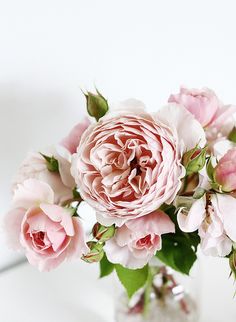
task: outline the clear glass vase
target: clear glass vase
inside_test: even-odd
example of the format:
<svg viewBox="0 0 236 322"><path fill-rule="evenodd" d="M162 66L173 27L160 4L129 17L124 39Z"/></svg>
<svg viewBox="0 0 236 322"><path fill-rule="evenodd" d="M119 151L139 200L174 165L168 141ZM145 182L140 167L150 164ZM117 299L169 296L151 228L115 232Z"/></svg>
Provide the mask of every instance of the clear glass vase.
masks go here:
<svg viewBox="0 0 236 322"><path fill-rule="evenodd" d="M149 288L148 295L145 288L138 291L130 301L128 299L124 292L117 300L115 315L115 321L118 322L195 322L199 321L199 309L198 305L199 285L199 279L178 274L171 269L162 265L155 266L152 282ZM198 272L196 268L194 272Z"/></svg>

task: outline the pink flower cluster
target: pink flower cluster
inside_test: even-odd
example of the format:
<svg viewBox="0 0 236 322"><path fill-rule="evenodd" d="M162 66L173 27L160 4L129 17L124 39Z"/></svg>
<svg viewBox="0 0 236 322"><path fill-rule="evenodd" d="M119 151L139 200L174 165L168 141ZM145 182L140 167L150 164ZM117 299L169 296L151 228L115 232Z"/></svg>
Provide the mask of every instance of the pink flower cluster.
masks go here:
<svg viewBox="0 0 236 322"><path fill-rule="evenodd" d="M183 183L186 177L186 169L183 160L184 154L197 147L199 151L208 144L207 158L213 158L215 163L212 167L212 178L208 177L204 167L199 174L199 186L193 189L205 189L206 193L199 199L193 199L189 208L189 200L178 209L177 219L182 232L192 232L198 230L203 251L207 254L225 256L229 254L236 239L236 217L234 213L236 206L234 195L236 188L236 146L227 138L234 126L234 115L236 108L230 105L223 105L213 91L205 88L201 90L181 88L180 93L170 96L168 104L152 113L147 112L143 103L136 100L128 100L113 106L98 122L94 123L87 119L75 126L67 137L56 146L48 149L41 153L31 153L21 166L14 182L12 207L6 217L6 229L9 242L13 247L24 251L30 263L37 266L41 270L49 270L57 266L66 259L86 257L90 250L81 220L77 214L80 202L86 201L96 211L98 223L107 227L115 224L115 234L105 242L104 250L110 262L117 263L129 268L142 268L162 248L162 235L175 233L175 225L163 209L162 205L174 205L179 197L185 198ZM227 142L230 149L221 153L219 147L223 143ZM191 162L198 162L192 158Z"/></svg>

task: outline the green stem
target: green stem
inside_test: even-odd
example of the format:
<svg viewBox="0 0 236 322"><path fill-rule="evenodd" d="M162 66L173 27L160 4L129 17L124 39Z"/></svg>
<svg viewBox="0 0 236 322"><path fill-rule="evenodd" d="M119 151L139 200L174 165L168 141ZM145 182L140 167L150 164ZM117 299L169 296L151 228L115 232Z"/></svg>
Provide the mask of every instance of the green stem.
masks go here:
<svg viewBox="0 0 236 322"><path fill-rule="evenodd" d="M144 292L144 304L143 313L144 317L147 317L149 310L150 300L150 296L152 288L153 281L154 277L154 275L152 271L152 269L149 265L148 270L148 275L146 284Z"/></svg>
<svg viewBox="0 0 236 322"><path fill-rule="evenodd" d="M65 201L64 202L62 205L63 206L67 206L71 204L73 202L78 202L78 205L84 200L80 197L76 198L72 198Z"/></svg>

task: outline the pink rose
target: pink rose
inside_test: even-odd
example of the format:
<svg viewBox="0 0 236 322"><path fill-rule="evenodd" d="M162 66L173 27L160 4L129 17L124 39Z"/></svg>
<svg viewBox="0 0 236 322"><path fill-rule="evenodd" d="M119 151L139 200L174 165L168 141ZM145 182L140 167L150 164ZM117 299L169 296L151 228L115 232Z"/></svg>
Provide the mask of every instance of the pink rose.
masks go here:
<svg viewBox="0 0 236 322"><path fill-rule="evenodd" d="M226 138L222 137L210 142L209 141L208 147L211 153L215 156L217 160L221 159L227 152L235 146L235 144L231 141Z"/></svg>
<svg viewBox="0 0 236 322"><path fill-rule="evenodd" d="M220 159L215 169L215 180L220 186L221 184L221 189L226 192L230 192L231 191L236 190L236 148L232 148Z"/></svg>
<svg viewBox="0 0 236 322"><path fill-rule="evenodd" d="M73 128L67 137L66 137L61 141L61 145L63 146L72 154L76 152L77 148L79 145L81 138L81 137L84 132L88 127L91 123L89 119L87 117L80 123L79 123L75 126Z"/></svg>
<svg viewBox="0 0 236 322"><path fill-rule="evenodd" d="M23 183L27 179L33 178L44 182L50 185L53 190L55 194L55 203L60 204L69 199L73 197L72 191L76 184L70 172L71 164L71 155L64 147L60 146L52 147L45 150L43 153L44 154L51 157L52 155L58 162L59 168L59 172L52 172L48 170L47 166L47 162L43 156L39 153L35 152L28 155L28 156L23 162L19 169L16 177L13 184L13 191L16 189L18 184Z"/></svg>
<svg viewBox="0 0 236 322"><path fill-rule="evenodd" d="M219 140L226 139L236 123L236 114L235 116L236 110L236 106L232 105L221 105L219 108L210 125L206 130L206 136L209 143L209 148L213 150L215 145Z"/></svg>
<svg viewBox="0 0 236 322"><path fill-rule="evenodd" d="M77 153L73 155L72 164L72 173L79 188L81 195L97 212L97 220L104 225L116 224L121 225L127 220L143 216L157 209L164 203L172 203L181 185L181 180L185 174L185 170L181 162L182 156L184 152L196 146L198 142L205 143L205 135L203 129L190 113L180 106L171 104L152 115L145 112L143 104L134 100L128 100L113 109L96 124L90 126L83 135Z"/></svg>
<svg viewBox="0 0 236 322"><path fill-rule="evenodd" d="M235 213L236 205L236 199L229 195L217 194L211 194L207 200L205 196L204 197L194 202L188 214L184 208L180 209L178 216L178 222L181 230L185 232L191 232L198 230L199 235L201 238L201 248L206 255L219 256L226 256L232 251L232 245L236 240L236 217Z"/></svg>
<svg viewBox="0 0 236 322"><path fill-rule="evenodd" d="M120 264L126 267L133 269L141 268L148 263L149 260L155 255L156 251L161 249L161 235L163 234L175 232L175 227L173 223L170 219L164 212L157 210L145 216L135 219L126 222L124 225L117 229L115 236L107 242L104 248L109 261L116 264Z"/></svg>
<svg viewBox="0 0 236 322"><path fill-rule="evenodd" d="M53 204L54 200L54 193L48 184L34 179L29 179L18 185L13 198L13 209L7 215L5 219L5 225L9 242L12 248L24 250L26 256L31 264L38 267L42 271L48 271L56 267L66 259L81 257L82 254L87 252L87 247L85 243L84 231L79 219L72 216L70 209L61 207L57 205Z"/></svg>
<svg viewBox="0 0 236 322"><path fill-rule="evenodd" d="M194 115L196 119L200 122L203 127L209 126L213 121L219 108L220 103L217 97L214 92L207 88L204 88L200 90L196 89L189 89L182 87L180 89L180 93L176 94L172 94L169 98L168 102L174 102L183 105L188 111Z"/></svg>

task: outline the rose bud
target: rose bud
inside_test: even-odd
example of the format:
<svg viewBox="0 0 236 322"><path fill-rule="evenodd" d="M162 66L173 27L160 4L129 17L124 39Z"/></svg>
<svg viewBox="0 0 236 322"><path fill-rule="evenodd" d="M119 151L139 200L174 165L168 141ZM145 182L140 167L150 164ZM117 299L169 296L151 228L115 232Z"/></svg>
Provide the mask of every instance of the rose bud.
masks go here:
<svg viewBox="0 0 236 322"><path fill-rule="evenodd" d="M230 192L234 190L236 190L236 148L232 148L220 159L215 169L214 177L217 184L221 185L221 190L226 192Z"/></svg>
<svg viewBox="0 0 236 322"><path fill-rule="evenodd" d="M96 90L97 92L97 94L92 94L94 93L89 92L86 94L85 95L87 102L87 108L88 114L96 119L97 121L103 116L107 113L109 107L108 106L107 100L104 98L98 90Z"/></svg>
<svg viewBox="0 0 236 322"><path fill-rule="evenodd" d="M206 160L206 151L207 147L201 149L197 146L193 149L192 149L184 154L182 162L186 169L186 175L191 175L189 174L197 173L204 167Z"/></svg>
<svg viewBox="0 0 236 322"><path fill-rule="evenodd" d="M89 242L87 242L87 246L88 246L90 250L87 254L82 256L82 258L85 262L90 263L98 262L103 258L104 254L103 248L103 244L91 241Z"/></svg>
<svg viewBox="0 0 236 322"><path fill-rule="evenodd" d="M104 242L110 239L114 236L115 232L115 226L113 225L109 227L104 226L99 223L96 223L93 228L92 233L93 233L93 237L100 241L100 242Z"/></svg>

